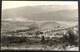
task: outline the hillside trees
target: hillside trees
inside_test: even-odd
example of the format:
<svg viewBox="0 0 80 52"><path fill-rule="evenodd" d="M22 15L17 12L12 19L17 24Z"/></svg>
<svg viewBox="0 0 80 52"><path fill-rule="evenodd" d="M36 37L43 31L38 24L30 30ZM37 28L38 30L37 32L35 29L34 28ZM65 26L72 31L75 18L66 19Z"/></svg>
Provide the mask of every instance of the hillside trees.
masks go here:
<svg viewBox="0 0 80 52"><path fill-rule="evenodd" d="M29 34L35 34L36 35L40 33L39 29L41 28L37 25L39 24L32 24L28 25L30 33L29 31Z"/></svg>
<svg viewBox="0 0 80 52"><path fill-rule="evenodd" d="M67 34L63 36L66 41L66 38L68 42L72 45L78 45L78 43L79 35L75 34L74 31L76 32L78 32L73 29L69 29L68 31L67 29L68 37Z"/></svg>

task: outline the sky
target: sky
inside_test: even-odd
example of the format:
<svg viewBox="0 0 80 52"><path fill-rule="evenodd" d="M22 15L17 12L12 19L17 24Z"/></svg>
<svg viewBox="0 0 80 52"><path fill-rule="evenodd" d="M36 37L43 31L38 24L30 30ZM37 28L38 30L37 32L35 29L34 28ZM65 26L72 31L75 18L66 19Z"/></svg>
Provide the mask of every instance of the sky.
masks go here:
<svg viewBox="0 0 80 52"><path fill-rule="evenodd" d="M20 7L26 6L30 6L43 5L67 5L74 6L71 8L76 9L78 8L78 2L76 1L2 1L2 10L5 9L15 8Z"/></svg>

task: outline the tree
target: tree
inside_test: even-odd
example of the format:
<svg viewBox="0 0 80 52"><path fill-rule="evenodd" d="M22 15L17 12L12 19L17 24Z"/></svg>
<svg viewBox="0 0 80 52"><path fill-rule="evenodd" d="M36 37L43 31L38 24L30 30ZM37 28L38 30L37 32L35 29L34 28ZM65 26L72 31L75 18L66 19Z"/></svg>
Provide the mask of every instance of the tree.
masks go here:
<svg viewBox="0 0 80 52"><path fill-rule="evenodd" d="M70 45L71 44L75 44L78 43L74 41L78 40L78 35L74 33L74 29L70 29L72 30L68 30L69 38Z"/></svg>
<svg viewBox="0 0 80 52"><path fill-rule="evenodd" d="M30 28L28 29L32 30L39 29L39 28L38 24L31 24L27 26Z"/></svg>
<svg viewBox="0 0 80 52"><path fill-rule="evenodd" d="M29 32L28 33L32 35L32 34L36 34L34 35L38 34L39 28L38 24L32 24L28 25L29 28Z"/></svg>

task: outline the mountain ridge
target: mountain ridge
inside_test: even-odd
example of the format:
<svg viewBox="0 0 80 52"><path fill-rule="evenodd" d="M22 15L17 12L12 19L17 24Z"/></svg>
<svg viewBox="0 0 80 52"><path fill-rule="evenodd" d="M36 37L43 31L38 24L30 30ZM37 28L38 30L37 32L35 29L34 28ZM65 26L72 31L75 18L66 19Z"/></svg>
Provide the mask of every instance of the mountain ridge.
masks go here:
<svg viewBox="0 0 80 52"><path fill-rule="evenodd" d="M2 11L2 19L4 19L9 18L7 19L12 18L23 18L31 20L35 20L33 21L38 20L36 21L43 20L56 20L54 21L59 20L69 21L73 20L71 21L76 21L78 17L78 10L76 9L72 10L66 9L62 9L61 6L57 6L57 7L55 5L55 7L51 8L51 6L41 6L43 7L39 6L24 6L26 7L21 7L17 8L13 9L15 8L11 9L7 9ZM64 5L63 8L65 7ZM58 10L55 9L56 8L58 8L56 9ZM58 7L59 8L60 8L59 10ZM68 6L68 8L69 8L69 7ZM62 17L62 18L61 19L61 17ZM64 17L65 17L65 18L64 19ZM68 19L65 19L66 18Z"/></svg>

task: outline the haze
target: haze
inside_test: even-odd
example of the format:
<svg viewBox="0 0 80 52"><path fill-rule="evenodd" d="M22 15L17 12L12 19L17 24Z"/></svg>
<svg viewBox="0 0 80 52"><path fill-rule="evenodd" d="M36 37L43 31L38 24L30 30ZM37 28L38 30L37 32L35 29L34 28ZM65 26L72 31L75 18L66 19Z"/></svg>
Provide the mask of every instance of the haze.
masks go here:
<svg viewBox="0 0 80 52"><path fill-rule="evenodd" d="M73 9L77 9L78 7L78 2L76 1L2 1L2 10L5 9L15 8L20 7L26 6L30 6L43 5L66 5L71 6L68 8Z"/></svg>

